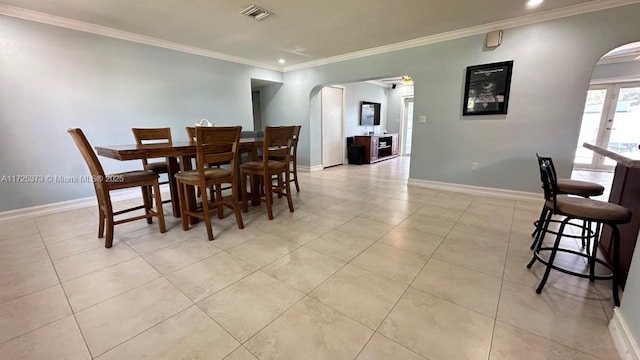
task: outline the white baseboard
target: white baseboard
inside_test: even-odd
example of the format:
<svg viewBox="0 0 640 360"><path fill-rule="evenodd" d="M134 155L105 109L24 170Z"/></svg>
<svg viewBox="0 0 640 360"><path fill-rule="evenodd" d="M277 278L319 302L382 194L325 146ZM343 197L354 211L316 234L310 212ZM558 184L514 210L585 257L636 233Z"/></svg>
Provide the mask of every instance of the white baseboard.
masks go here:
<svg viewBox="0 0 640 360"><path fill-rule="evenodd" d="M609 330L617 351L621 360L640 360L640 349L637 343L620 312L617 308L614 310L614 314L609 324Z"/></svg>
<svg viewBox="0 0 640 360"><path fill-rule="evenodd" d="M47 204L7 211L0 212L0 221L9 220L14 220L20 218L30 218L42 216L55 213L96 206L97 202L95 196L82 198ZM126 189L113 191L111 195L112 202L141 198L141 192L139 188ZM161 185L161 192L169 191L168 185L165 184Z"/></svg>
<svg viewBox="0 0 640 360"><path fill-rule="evenodd" d="M408 185L411 186L420 187L438 190L457 192L475 195L490 196L516 200L535 200L540 201L542 198L542 194L527 192L502 189L467 185L440 182L416 179L408 179Z"/></svg>
<svg viewBox="0 0 640 360"><path fill-rule="evenodd" d="M312 172L321 171L325 168L322 167L322 165L308 166L304 166L298 165L298 170L302 172Z"/></svg>
<svg viewBox="0 0 640 360"><path fill-rule="evenodd" d="M501 189L439 182L415 179L409 179L407 185L445 191L460 192L475 195L491 196L510 199L521 200L541 200L541 194ZM54 203L13 210L0 212L0 221L41 216L54 213L95 206L96 202L95 196ZM112 201L119 201L133 199L140 197L140 193L139 189L126 189L113 192L112 197ZM308 172L323 171L322 165L314 166L298 166L298 170L302 172ZM160 188L164 192L168 191L168 185L164 184Z"/></svg>

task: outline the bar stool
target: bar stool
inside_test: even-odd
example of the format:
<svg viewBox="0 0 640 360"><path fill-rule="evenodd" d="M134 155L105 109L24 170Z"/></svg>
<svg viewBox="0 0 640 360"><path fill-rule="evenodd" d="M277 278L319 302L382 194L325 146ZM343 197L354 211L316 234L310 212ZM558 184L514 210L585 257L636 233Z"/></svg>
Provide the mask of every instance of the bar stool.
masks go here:
<svg viewBox="0 0 640 360"><path fill-rule="evenodd" d="M620 255L620 239L618 225L630 222L631 214L628 209L616 204L579 197L573 197L559 193L557 179L551 164L551 159L538 156L540 167L540 173L544 191L545 203L543 211L549 215L541 221L543 225L539 232L540 240L547 233L550 219L553 214L564 216L552 247L544 247L542 240L538 241L531 261L527 264L527 268L531 268L535 262L539 261L547 266L536 292L540 294L548 279L551 269L571 275L593 280L608 279L613 280L613 295L615 306L620 306L618 291L618 271ZM572 218L596 224L596 231L583 232L583 237L593 240L593 248L590 255L576 251L559 247L562 236L568 236L564 232L566 226ZM608 225L613 229L613 264L609 265L596 257L597 253L599 230L604 225ZM589 265L589 273L585 274L565 269L553 263L558 252L568 253L587 258ZM611 270L611 275L595 275L595 266L596 262ZM541 257L541 252L551 251L548 261Z"/></svg>
<svg viewBox="0 0 640 360"><path fill-rule="evenodd" d="M598 196L604 194L604 186L593 182L584 181L569 179L557 179L555 168L552 159L549 157L545 157L549 163L550 169L557 181L558 194L571 195L579 196L584 198L588 198L592 196ZM535 229L531 235L534 239L530 247L532 251L535 247L538 241L542 241L543 237L540 235L540 231L543 226L542 221L548 216L546 207L543 207L539 219L534 222ZM583 235L578 237L582 238L582 246L588 249L589 245L584 236L584 233L590 229L591 225L587 223L583 223L583 225L570 224L583 229ZM542 157L537 154L539 165ZM548 220L552 222L560 222L556 220ZM555 232L551 232L550 233L555 234Z"/></svg>

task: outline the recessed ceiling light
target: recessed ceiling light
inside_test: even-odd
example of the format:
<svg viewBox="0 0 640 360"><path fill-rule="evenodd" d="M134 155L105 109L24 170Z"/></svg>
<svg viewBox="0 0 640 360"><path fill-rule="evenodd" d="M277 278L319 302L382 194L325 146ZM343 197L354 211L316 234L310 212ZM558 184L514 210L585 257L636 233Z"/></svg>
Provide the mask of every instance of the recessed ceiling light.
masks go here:
<svg viewBox="0 0 640 360"><path fill-rule="evenodd" d="M536 7L543 3L544 0L529 0L527 3L527 7L531 8Z"/></svg>
<svg viewBox="0 0 640 360"><path fill-rule="evenodd" d="M282 58L278 60L278 63L283 64L285 64L286 60L285 62L285 59L282 59Z"/></svg>

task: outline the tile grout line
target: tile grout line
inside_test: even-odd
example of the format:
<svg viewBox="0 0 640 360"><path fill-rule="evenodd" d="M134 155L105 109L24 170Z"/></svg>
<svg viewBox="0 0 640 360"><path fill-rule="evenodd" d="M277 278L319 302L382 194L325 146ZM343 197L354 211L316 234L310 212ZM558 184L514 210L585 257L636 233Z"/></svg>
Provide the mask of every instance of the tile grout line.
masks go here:
<svg viewBox="0 0 640 360"><path fill-rule="evenodd" d="M358 324L368 329L373 330L373 332L371 336L356 355L356 358L366 346L372 337L375 335L376 331L363 324L338 310L309 295L316 289L326 282L338 272L351 263L351 261L361 254L382 238L382 236L372 242L369 246L353 257L333 273L320 283L306 293L296 302L264 326L245 341L242 345L243 346L262 331L281 317L300 302L307 298L316 301L346 317ZM308 243L322 237L322 235L300 246L296 250L303 247L341 261L343 260L305 246ZM264 273L267 275L299 292L301 291L294 288L267 273ZM342 232L336 228L342 225L338 225L328 232L335 230ZM362 269L373 274L380 276L380 275L365 269ZM248 349L247 350L255 356L259 357ZM390 230L386 234L395 228L395 226ZM274 261L278 261L281 257ZM265 267L273 263L265 265ZM262 268L258 270L262 271ZM350 222L353 218L349 220ZM351 235L353 234L345 233Z"/></svg>
<svg viewBox="0 0 640 360"><path fill-rule="evenodd" d="M40 228L36 221L36 226L38 229L39 234L48 256L52 267L58 279L58 283L65 297L66 302L69 309L73 317L78 330L81 336L87 352L93 360L94 357L90 350L84 334L80 326L77 318L70 303L67 292L62 284L58 271L54 264L53 260L45 243L40 232Z"/></svg>
<svg viewBox="0 0 640 360"><path fill-rule="evenodd" d="M514 206L512 211L510 228L509 229L509 239L507 245L504 262L503 264L502 275L500 283L500 288L498 294L498 301L496 305L494 321L489 348L488 358L490 359L493 348L495 336L496 326L498 322L498 318L501 298L502 298L502 292L504 281L506 266L508 259L509 249L511 245L511 240L514 220L515 216L516 206L516 202L514 202Z"/></svg>
<svg viewBox="0 0 640 360"><path fill-rule="evenodd" d="M457 222L457 220L443 238L443 239L440 243L428 258L427 260L413 278L412 280L395 302L380 323L374 331L372 335L367 342L356 356L356 358L361 354L376 333L387 338L384 334L378 332L380 328L388 318L400 301L405 295L410 288L413 289L411 286L417 277L424 269L445 240L447 235L449 234ZM408 348L394 340L390 339L394 342L410 350L415 353L417 353L413 350ZM425 205L435 197L435 196L425 203ZM470 205L466 205L465 209L469 206ZM439 194L443 192L438 192ZM421 354L417 354L421 356Z"/></svg>

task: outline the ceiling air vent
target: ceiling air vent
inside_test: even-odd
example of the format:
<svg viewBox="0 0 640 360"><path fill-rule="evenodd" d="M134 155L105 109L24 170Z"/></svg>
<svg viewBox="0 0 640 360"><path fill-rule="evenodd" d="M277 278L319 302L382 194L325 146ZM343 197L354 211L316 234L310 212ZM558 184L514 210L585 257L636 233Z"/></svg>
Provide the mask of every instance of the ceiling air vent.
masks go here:
<svg viewBox="0 0 640 360"><path fill-rule="evenodd" d="M271 15L268 11L261 8L255 5L250 5L250 6L240 12L240 14L252 17L257 20L259 20L263 19L268 16Z"/></svg>

